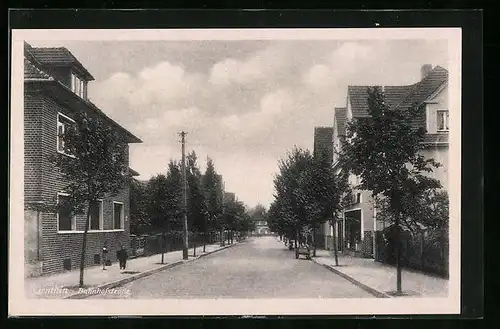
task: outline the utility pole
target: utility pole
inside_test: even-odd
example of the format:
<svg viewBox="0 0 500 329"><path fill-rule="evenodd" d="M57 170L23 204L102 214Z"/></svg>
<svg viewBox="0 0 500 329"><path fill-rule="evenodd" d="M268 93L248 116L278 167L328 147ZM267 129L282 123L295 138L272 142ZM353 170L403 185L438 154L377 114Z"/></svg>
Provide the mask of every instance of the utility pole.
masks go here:
<svg viewBox="0 0 500 329"><path fill-rule="evenodd" d="M183 257L184 261L188 259L188 233L187 210L187 186L186 173L185 150L185 137L187 133L183 131L179 135L181 136L182 154L182 173L183 195L183 211L184 233L184 238Z"/></svg>

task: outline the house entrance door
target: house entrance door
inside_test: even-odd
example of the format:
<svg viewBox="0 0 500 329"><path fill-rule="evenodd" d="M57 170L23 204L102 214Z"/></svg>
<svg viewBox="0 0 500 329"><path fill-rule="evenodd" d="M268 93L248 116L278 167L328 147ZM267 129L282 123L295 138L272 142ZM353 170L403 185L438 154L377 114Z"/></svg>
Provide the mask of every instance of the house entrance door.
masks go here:
<svg viewBox="0 0 500 329"><path fill-rule="evenodd" d="M354 210L346 212L345 211L346 241L346 248L350 250L356 251L360 251L361 237L361 211L359 208L358 210Z"/></svg>

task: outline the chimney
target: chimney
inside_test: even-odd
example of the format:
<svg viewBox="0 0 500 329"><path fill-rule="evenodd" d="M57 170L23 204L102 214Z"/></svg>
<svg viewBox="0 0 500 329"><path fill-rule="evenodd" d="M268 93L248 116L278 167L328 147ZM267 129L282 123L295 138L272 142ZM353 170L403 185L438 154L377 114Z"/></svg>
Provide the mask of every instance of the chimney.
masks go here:
<svg viewBox="0 0 500 329"><path fill-rule="evenodd" d="M421 68L421 79L424 79L429 73L432 69L432 65L430 64L423 64Z"/></svg>

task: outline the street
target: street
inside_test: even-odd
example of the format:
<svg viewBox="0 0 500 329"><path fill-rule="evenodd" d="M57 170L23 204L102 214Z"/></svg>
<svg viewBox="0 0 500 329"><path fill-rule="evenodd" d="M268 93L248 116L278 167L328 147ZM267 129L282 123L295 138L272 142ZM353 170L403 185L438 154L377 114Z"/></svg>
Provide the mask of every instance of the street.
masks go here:
<svg viewBox="0 0 500 329"><path fill-rule="evenodd" d="M160 298L233 298L239 299L252 298L344 298L348 297L359 298L365 297L373 298L375 297L321 266L303 258L295 259L294 251L289 251L277 238L267 236L251 238L244 242L224 250L185 264L180 265L129 283L118 288L124 291L130 291L130 295L97 295L89 297L94 299L113 298L130 298L137 299Z"/></svg>

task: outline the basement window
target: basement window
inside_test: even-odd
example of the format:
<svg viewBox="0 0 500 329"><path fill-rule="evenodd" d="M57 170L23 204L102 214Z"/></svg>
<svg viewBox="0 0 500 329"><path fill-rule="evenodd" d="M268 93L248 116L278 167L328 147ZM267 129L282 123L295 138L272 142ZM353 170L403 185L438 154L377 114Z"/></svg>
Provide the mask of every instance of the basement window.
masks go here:
<svg viewBox="0 0 500 329"><path fill-rule="evenodd" d="M71 270L71 259L69 258L65 259L63 261L63 266L64 270Z"/></svg>

